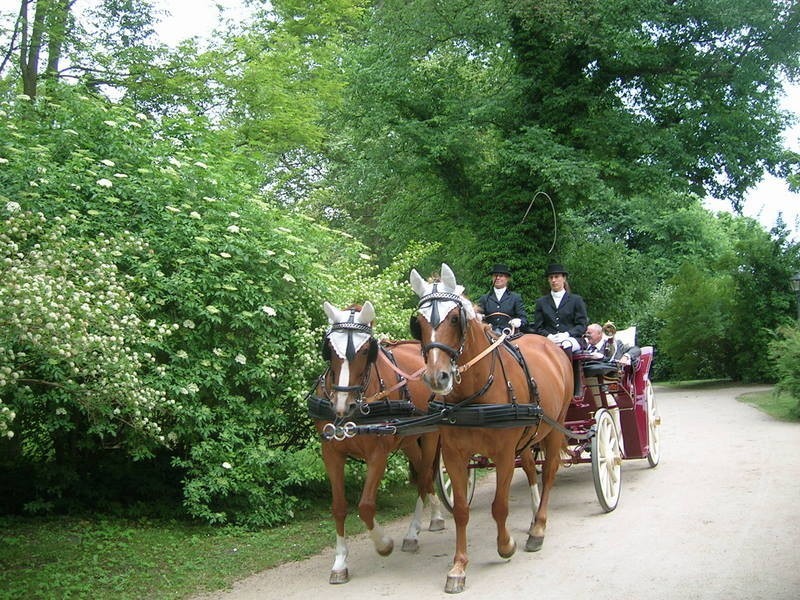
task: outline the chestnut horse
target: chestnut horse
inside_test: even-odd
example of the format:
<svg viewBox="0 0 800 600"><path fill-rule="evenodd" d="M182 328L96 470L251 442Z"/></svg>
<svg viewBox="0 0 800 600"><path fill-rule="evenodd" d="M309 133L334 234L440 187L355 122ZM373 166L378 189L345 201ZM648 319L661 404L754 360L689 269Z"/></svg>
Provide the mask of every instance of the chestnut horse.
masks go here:
<svg viewBox="0 0 800 600"><path fill-rule="evenodd" d="M358 506L360 519L364 522L378 554L386 557L392 552L394 543L375 518L377 490L385 471L389 455L400 449L407 456L418 490L416 509L403 542L402 551L417 551L424 507L431 506L430 531L442 530L444 526L440 503L434 492L433 483L435 462L438 451L438 432L410 436L388 435L353 435L347 427L360 423L379 422L381 410L393 405L396 412L426 411L430 392L418 376L423 364L418 343L414 341L379 342L373 337L371 324L375 315L371 302L341 311L325 301L324 308L330 325L323 342L323 355L330 365L316 387L317 396L309 399L309 410L322 437L322 456L332 490L332 513L336 528L335 560L330 575L330 584L344 583L349 580L347 561L348 547L345 532L345 520L348 508L345 493L345 464L349 456L366 462L366 477Z"/></svg>
<svg viewBox="0 0 800 600"><path fill-rule="evenodd" d="M411 287L420 298L416 315L412 319L412 332L421 342L426 366L423 379L434 393L443 398L445 410L450 410L450 424L439 427L444 463L451 481L454 499L453 514L456 527L456 548L452 567L447 575L445 592L456 593L464 590L468 560L466 527L469 519L469 505L466 495L469 460L475 453L491 458L496 466L496 489L491 511L497 526L497 547L500 557L509 558L515 553L516 544L506 525L510 488L515 466L515 456L520 455L531 489L535 515L529 528L526 550L535 551L541 548L545 533L549 496L560 461L560 451L565 442L564 433L556 427L563 424L573 393L572 366L564 351L545 337L531 334L522 335L507 342L480 321L472 303L462 295L462 289L448 265L442 264L440 281L427 282L413 269L410 278ZM533 443L545 451L541 495L536 509L535 463L531 450ZM476 416L498 412L509 417L492 427L470 426L469 412ZM542 414L540 419L517 421L517 414Z"/></svg>

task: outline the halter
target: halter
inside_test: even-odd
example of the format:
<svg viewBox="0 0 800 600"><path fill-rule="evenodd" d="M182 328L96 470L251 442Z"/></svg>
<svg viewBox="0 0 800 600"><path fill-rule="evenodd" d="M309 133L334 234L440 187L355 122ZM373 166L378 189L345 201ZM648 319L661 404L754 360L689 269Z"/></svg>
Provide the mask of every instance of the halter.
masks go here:
<svg viewBox="0 0 800 600"><path fill-rule="evenodd" d="M430 324L433 329L437 328L441 321L437 306L438 302L449 301L456 303L459 309L459 314L461 325L460 332L460 345L459 349L437 342L432 342L422 347L423 356L427 357L427 350L437 348L443 350L451 357L451 363L455 364L463 351L466 333L466 319L464 314L463 299L460 295L450 292L437 291L437 284L434 284L431 292L420 298L417 309L420 310L427 304L431 304L431 313Z"/></svg>
<svg viewBox="0 0 800 600"><path fill-rule="evenodd" d="M355 322L355 310L351 309L348 321L333 323L326 332L324 338L326 342L331 334L338 331L344 331L348 333L348 337L345 358L351 362L355 357L356 350L353 339L353 333L357 332L369 335L368 343L373 345L377 350L377 341L374 337L372 327L368 324ZM363 414L369 413L369 407L364 403L363 392L368 386L373 364L377 358L376 353L370 352L366 369L360 384L351 386L343 386L332 383L329 388L325 386L326 396L329 391L355 393L356 397L355 403Z"/></svg>

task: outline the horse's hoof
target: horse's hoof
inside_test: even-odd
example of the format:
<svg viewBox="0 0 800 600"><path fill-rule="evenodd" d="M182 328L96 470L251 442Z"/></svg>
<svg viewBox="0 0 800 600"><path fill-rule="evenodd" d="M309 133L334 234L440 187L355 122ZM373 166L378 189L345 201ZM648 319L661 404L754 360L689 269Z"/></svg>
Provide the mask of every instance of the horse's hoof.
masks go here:
<svg viewBox="0 0 800 600"><path fill-rule="evenodd" d="M460 575L456 576L448 574L445 587L445 592L453 594L463 592L465 588L465 575Z"/></svg>
<svg viewBox="0 0 800 600"><path fill-rule="evenodd" d="M385 546L381 548L376 548L379 555L384 557L389 556L393 552L394 544L393 540L389 540L389 543Z"/></svg>
<svg viewBox="0 0 800 600"><path fill-rule="evenodd" d="M445 529L445 522L443 518L438 518L436 519L432 519L428 530L432 532L437 531L441 531Z"/></svg>
<svg viewBox="0 0 800 600"><path fill-rule="evenodd" d="M544 537L542 536L529 536L526 543L525 550L528 552L534 552L538 551L542 548Z"/></svg>
<svg viewBox="0 0 800 600"><path fill-rule="evenodd" d="M404 539L401 550L404 552L411 552L413 553L419 551L419 543L417 539Z"/></svg>
<svg viewBox="0 0 800 600"><path fill-rule="evenodd" d="M509 550L504 551L498 546L498 553L500 557L506 559L511 558L515 554L516 550L516 543L513 537L511 537L509 545Z"/></svg>
<svg viewBox="0 0 800 600"><path fill-rule="evenodd" d="M331 584L341 584L349 582L349 574L347 569L337 571L331 571L329 582Z"/></svg>

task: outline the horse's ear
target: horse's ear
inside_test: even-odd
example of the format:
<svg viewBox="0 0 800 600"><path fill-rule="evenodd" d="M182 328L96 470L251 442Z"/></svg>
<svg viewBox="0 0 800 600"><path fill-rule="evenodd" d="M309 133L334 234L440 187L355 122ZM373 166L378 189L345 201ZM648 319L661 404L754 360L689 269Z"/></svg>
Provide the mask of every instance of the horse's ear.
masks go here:
<svg viewBox="0 0 800 600"><path fill-rule="evenodd" d="M412 269L409 280L413 290L416 294L420 297L424 296L426 292L425 288L426 284L425 280L420 276L416 269Z"/></svg>
<svg viewBox="0 0 800 600"><path fill-rule="evenodd" d="M329 321L329 323L333 323L338 321L338 309L337 309L327 301L324 301L323 308L325 313Z"/></svg>
<svg viewBox="0 0 800 600"><path fill-rule="evenodd" d="M442 263L441 274L440 272L441 281L449 291L456 291L458 285L454 274L450 267L446 263Z"/></svg>
<svg viewBox="0 0 800 600"><path fill-rule="evenodd" d="M362 307L361 311L357 314L356 319L359 323L370 324L375 318L375 311L373 306L370 301L366 301Z"/></svg>
<svg viewBox="0 0 800 600"><path fill-rule="evenodd" d="M422 335L421 328L418 317L415 313L410 318L409 324L412 337L417 340L421 342Z"/></svg>

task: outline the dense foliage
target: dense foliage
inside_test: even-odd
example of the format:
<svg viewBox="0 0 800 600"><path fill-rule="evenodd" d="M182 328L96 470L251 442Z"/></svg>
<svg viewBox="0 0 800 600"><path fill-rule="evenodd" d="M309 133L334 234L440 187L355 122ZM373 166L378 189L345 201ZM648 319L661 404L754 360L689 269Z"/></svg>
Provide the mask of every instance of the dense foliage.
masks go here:
<svg viewBox="0 0 800 600"><path fill-rule="evenodd" d="M34 478L16 483L28 489L6 498L67 496L93 454L126 451L134 458L150 458L168 451L178 478L183 478L184 502L190 513L216 523L233 518L249 524L280 523L296 502L296 489L308 474L306 448L312 436L304 405L305 394L322 367L317 349L323 325L322 300L343 304L370 299L387 314L379 330L400 337L406 324L387 316L400 314L407 292L395 284L418 255L410 253L382 277L375 277L367 249L348 236L300 214L277 209L250 196L250 187L239 179L237 157L217 151L213 139L164 137L164 126L125 108L62 88L51 96L5 102L0 134L0 189L4 190L0 352L3 404L16 418L2 427L16 434L5 447L3 463L21 470L39 461L49 462L66 474L59 482Z"/></svg>

